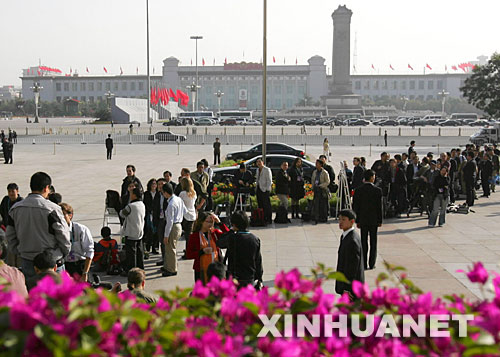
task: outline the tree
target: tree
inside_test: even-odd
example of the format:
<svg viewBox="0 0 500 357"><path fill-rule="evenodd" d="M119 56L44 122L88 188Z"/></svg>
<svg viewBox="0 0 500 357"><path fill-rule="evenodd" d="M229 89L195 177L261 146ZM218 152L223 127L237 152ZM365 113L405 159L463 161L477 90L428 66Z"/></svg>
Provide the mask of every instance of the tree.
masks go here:
<svg viewBox="0 0 500 357"><path fill-rule="evenodd" d="M486 65L475 67L471 76L465 80L464 85L460 89L465 97L466 97L469 103L484 111L493 117L500 117L500 54L494 53Z"/></svg>

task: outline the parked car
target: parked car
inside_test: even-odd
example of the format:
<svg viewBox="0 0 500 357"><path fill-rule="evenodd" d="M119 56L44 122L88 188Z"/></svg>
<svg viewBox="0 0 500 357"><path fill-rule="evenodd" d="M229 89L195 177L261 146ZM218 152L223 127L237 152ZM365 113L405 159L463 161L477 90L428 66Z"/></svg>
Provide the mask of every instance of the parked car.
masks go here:
<svg viewBox="0 0 500 357"><path fill-rule="evenodd" d="M440 122L439 125L444 127L447 126L452 126L454 127L463 125L462 124L462 122L460 120L448 119L447 120Z"/></svg>
<svg viewBox="0 0 500 357"><path fill-rule="evenodd" d="M171 120L163 123L162 125L165 126L181 126L184 124L181 121L177 120L173 119L175 120Z"/></svg>
<svg viewBox="0 0 500 357"><path fill-rule="evenodd" d="M362 119L348 119L344 120L344 125L351 126L367 126L371 123L369 121Z"/></svg>
<svg viewBox="0 0 500 357"><path fill-rule="evenodd" d="M260 126L261 124L262 123L258 121L253 119L249 119L242 125L247 126Z"/></svg>
<svg viewBox="0 0 500 357"><path fill-rule="evenodd" d="M270 168L274 177L280 169L281 164L285 161L291 166L292 162L296 159L297 156L287 155L270 154L266 156L266 166ZM213 169L213 183L220 183L233 177L239 169L238 165L229 167L217 168ZM315 169L315 164L302 158L304 177L304 181L310 182L313 170ZM257 169L256 162L261 156L259 155L245 162L247 168L255 177Z"/></svg>
<svg viewBox="0 0 500 357"><path fill-rule="evenodd" d="M399 122L397 120L393 119L386 119L388 120L384 120L377 123L377 125L382 126L395 126L399 125Z"/></svg>
<svg viewBox="0 0 500 357"><path fill-rule="evenodd" d="M288 125L297 125L297 123L301 120L297 119L291 119L288 121Z"/></svg>
<svg viewBox="0 0 500 357"><path fill-rule="evenodd" d="M306 156L302 150L296 149L288 145L280 143L266 143L266 154L276 154L289 155L302 157ZM262 155L262 144L258 144L249 149L245 151L233 152L227 154L226 159L229 160L248 160L252 158L257 156Z"/></svg>
<svg viewBox="0 0 500 357"><path fill-rule="evenodd" d="M475 120L477 121L473 121L468 124L470 126L488 126L489 124L490 123L486 120Z"/></svg>
<svg viewBox="0 0 500 357"><path fill-rule="evenodd" d="M198 119L195 123L195 126L210 126L215 125L215 123L212 119L206 118L200 118L202 119Z"/></svg>
<svg viewBox="0 0 500 357"><path fill-rule="evenodd" d="M226 119L220 122L220 125L223 126L233 126L237 125L236 119L234 119L228 118L230 119Z"/></svg>
<svg viewBox="0 0 500 357"><path fill-rule="evenodd" d="M278 119L271 122L270 126L271 125L276 126L288 126L289 124L288 120L284 119Z"/></svg>
<svg viewBox="0 0 500 357"><path fill-rule="evenodd" d="M173 133L169 131L159 131L161 132L157 132L153 135L150 135L149 138L150 141L156 140L160 142L174 142L179 141L181 142L186 141L186 136Z"/></svg>

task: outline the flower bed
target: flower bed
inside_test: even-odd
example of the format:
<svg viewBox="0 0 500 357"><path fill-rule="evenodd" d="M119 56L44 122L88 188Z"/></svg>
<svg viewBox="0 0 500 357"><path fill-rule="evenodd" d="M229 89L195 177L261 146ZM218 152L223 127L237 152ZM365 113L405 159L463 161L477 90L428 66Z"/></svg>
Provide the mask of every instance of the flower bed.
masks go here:
<svg viewBox="0 0 500 357"><path fill-rule="evenodd" d="M372 291L359 282L352 285L358 299L351 302L346 295L338 297L325 290L324 282L333 279L346 279L342 275L320 266L314 270L312 278L305 278L297 270L277 273L275 280L275 291L264 289L256 292L251 286L237 291L232 282L214 280L206 286L197 283L191 293L191 289L162 292L159 302L151 305L139 302L128 292L118 295L102 290L93 290L85 284L75 282L64 274L62 284L58 285L46 277L25 300L13 292L0 291L0 354L7 356L27 355L34 356L219 356L265 355L274 356L403 356L498 355L500 348L500 276L495 275L491 281L496 295L493 300L468 301L456 295L450 295L443 299L433 297L431 293L423 293L408 280L400 267L387 266L389 272L378 275L376 288ZM269 319L274 314L310 315L317 314L321 316L346 314L350 320L370 314L375 314L375 325L379 327L382 315L472 314L474 318L466 326L467 337L460 337L458 324L450 323L450 337L354 337L350 331L346 337L339 337L335 329L331 337L298 337L296 329L288 330L289 337L256 337L263 326L258 314L265 314ZM488 274L479 262L467 275L483 289L488 278ZM275 325L278 331L285 332L282 319Z"/></svg>

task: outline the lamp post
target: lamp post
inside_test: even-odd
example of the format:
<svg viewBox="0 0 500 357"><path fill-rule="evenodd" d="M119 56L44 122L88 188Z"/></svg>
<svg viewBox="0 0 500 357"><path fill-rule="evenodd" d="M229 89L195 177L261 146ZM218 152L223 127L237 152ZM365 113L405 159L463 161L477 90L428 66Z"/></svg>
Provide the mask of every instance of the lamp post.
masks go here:
<svg viewBox="0 0 500 357"><path fill-rule="evenodd" d="M198 69L198 65L197 58L198 60L197 53L198 55L197 44L198 40L204 39L203 38L203 36L191 36L190 39L194 39L195 41L195 49L196 53L195 56L196 74L196 84L195 91L200 88L199 86ZM195 103L196 103L196 108L198 108L198 104L197 100L195 101L197 102L193 101L193 110L194 112L194 107ZM195 95L193 99L197 99Z"/></svg>
<svg viewBox="0 0 500 357"><path fill-rule="evenodd" d="M35 116L34 123L39 123L39 116L38 112L39 108L39 104L40 92L43 88L38 82L36 82L32 85L34 86L29 88L34 92L35 106Z"/></svg>
<svg viewBox="0 0 500 357"><path fill-rule="evenodd" d="M151 88L150 67L150 61L149 40L149 0L146 0L146 23L147 29L146 27L147 37L147 73L148 93L147 114L147 122L152 124L153 124L153 121L150 115L151 92Z"/></svg>
<svg viewBox="0 0 500 357"><path fill-rule="evenodd" d="M409 100L410 99L405 96L402 96L401 99L404 103L403 106L403 110L405 113L406 109L407 103Z"/></svg>
<svg viewBox="0 0 500 357"><path fill-rule="evenodd" d="M106 98L107 105L108 111L110 108L110 101L113 96L114 98L114 94L108 90L105 94L104 94Z"/></svg>
<svg viewBox="0 0 500 357"><path fill-rule="evenodd" d="M444 120L445 112L445 106L446 98L449 94L449 92L447 92L443 89L442 91L438 93L442 98L442 112L443 118Z"/></svg>
<svg viewBox="0 0 500 357"><path fill-rule="evenodd" d="M263 0L263 67L262 76L263 76L262 83L262 159L265 166L266 163L266 146L267 142L266 137L267 113L267 0Z"/></svg>
<svg viewBox="0 0 500 357"><path fill-rule="evenodd" d="M194 113L195 109L195 103L197 103L197 97L196 99L197 91L200 87L198 86L193 82L191 85L187 86L187 89L191 91L192 105L192 110Z"/></svg>
<svg viewBox="0 0 500 357"><path fill-rule="evenodd" d="M221 90L217 90L217 92L213 94L217 97L218 103L218 114L220 120L221 108L221 100L223 95L224 97L224 93Z"/></svg>

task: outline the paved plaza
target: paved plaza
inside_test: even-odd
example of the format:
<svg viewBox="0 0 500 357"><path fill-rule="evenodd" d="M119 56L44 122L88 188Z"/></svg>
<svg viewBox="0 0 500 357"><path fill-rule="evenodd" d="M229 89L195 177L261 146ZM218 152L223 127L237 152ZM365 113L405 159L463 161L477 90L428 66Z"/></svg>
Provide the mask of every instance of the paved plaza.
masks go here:
<svg viewBox="0 0 500 357"><path fill-rule="evenodd" d="M0 192L6 192L5 187L10 182L18 182L22 196L28 195L30 176L37 171L44 171L50 174L57 192L62 193L63 201L72 205L75 211L75 221L87 225L98 240L103 221L105 193L107 189L119 190L128 163L137 166L137 174L144 186L151 177L161 177L163 170L172 170L176 182L182 167L194 168L197 161L202 158L212 159L212 146L192 145L181 146L179 156L176 145L118 145L112 161L107 161L104 145L56 145L55 150L53 145L19 145L14 146L14 165L0 165ZM384 222L379 235L377 269L366 272L366 280L372 287L378 273L384 271L383 261L404 266L408 269L409 278L423 290L439 295L450 293L462 293L471 298L481 296L481 292L468 282L464 274L455 272L459 269L465 269L475 261L483 261L487 269L499 271L497 264L500 260L500 232L498 228L500 193L494 193L489 199L481 198L474 207L475 213L447 215L447 224L441 228L428 228L426 217L421 217L416 213L409 218L391 219ZM340 233L336 220L330 219L328 224L313 225L295 220L289 225L273 225L269 227L251 229L262 241L265 285L272 286L274 276L277 272L297 267L306 275L319 261L335 269ZM154 256L146 262L147 280L146 287L149 291L193 286L192 261L179 261L179 274L175 277L162 278L155 264L159 256ZM337 173L340 161L347 160L350 164L353 156L366 156L370 166L382 150L386 150L392 155L406 151L406 147L373 147L371 155L369 147L333 147L333 167ZM307 146L307 153L313 159L321 154L322 148L318 146ZM417 147L417 153L424 156L429 150L437 154L437 146ZM223 146L222 154L241 148L238 146ZM181 241L178 246L178 258L182 255L185 242ZM104 280L125 282L125 278L105 277ZM114 224L110 226L116 236L119 232L119 225Z"/></svg>

